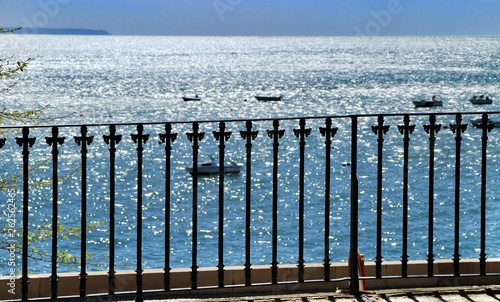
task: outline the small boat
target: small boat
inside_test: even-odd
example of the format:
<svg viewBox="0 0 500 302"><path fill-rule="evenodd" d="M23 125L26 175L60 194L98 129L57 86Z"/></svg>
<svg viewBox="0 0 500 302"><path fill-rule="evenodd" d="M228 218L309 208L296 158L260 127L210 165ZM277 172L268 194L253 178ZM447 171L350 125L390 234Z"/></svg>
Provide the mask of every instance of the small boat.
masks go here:
<svg viewBox="0 0 500 302"><path fill-rule="evenodd" d="M413 101L413 103L415 106L416 107L433 107L442 106L443 104L444 103L440 100L437 100L436 96L433 96L431 100L430 101L426 100Z"/></svg>
<svg viewBox="0 0 500 302"><path fill-rule="evenodd" d="M472 125L478 128L482 128L483 124L483 120L482 117L477 117L475 118L471 118L470 121ZM500 127L500 120L493 120L488 118L487 120L487 124L489 125L493 125L493 127Z"/></svg>
<svg viewBox="0 0 500 302"><path fill-rule="evenodd" d="M186 101L200 101L201 99L202 98L197 95L193 96L195 97L183 97L183 100Z"/></svg>
<svg viewBox="0 0 500 302"><path fill-rule="evenodd" d="M473 104L492 104L493 99L488 96L481 95L478 97L479 96L474 96L468 100Z"/></svg>
<svg viewBox="0 0 500 302"><path fill-rule="evenodd" d="M215 162L213 156L210 160L197 165L197 174L199 175L203 175L218 174L220 169L220 166ZM238 165L236 162L232 161L227 165L224 166L223 171L225 173L227 173L231 174L238 173L242 170L242 165ZM194 174L194 170L193 166L191 166L186 168L186 169L190 174Z"/></svg>
<svg viewBox="0 0 500 302"><path fill-rule="evenodd" d="M282 100L282 96L255 96L255 98L259 101L280 101Z"/></svg>

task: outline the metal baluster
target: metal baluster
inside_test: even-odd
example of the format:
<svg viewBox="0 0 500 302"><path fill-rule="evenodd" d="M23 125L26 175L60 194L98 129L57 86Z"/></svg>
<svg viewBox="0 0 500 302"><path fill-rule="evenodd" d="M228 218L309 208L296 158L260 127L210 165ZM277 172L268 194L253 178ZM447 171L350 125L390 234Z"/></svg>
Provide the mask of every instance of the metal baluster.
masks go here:
<svg viewBox="0 0 500 302"><path fill-rule="evenodd" d="M486 214L487 174L487 149L488 133L493 129L494 125L492 124L488 124L488 115L483 113L482 120L482 152L481 175L481 237L480 244L481 248L480 257L480 275L485 276L486 274Z"/></svg>
<svg viewBox="0 0 500 302"><path fill-rule="evenodd" d="M300 139L300 147L299 188L299 249L298 272L298 281L303 284L304 280L304 219L305 215L304 204L304 194L305 190L304 187L305 169L304 165L305 159L305 147L306 143L305 138L309 136L311 132L311 128L305 128L306 122L304 118L301 118L299 122L300 128L298 129L293 129L295 136Z"/></svg>
<svg viewBox="0 0 500 302"><path fill-rule="evenodd" d="M245 285L250 287L251 283L251 175L251 157L252 141L255 140L258 134L258 131L252 131L252 122L247 120L246 125L246 131L240 131L241 137L246 140L246 209L245 240Z"/></svg>
<svg viewBox="0 0 500 302"><path fill-rule="evenodd" d="M455 238L454 251L453 261L454 275L459 277L460 273L460 268L459 270L460 260L459 246L460 238L460 179L461 147L462 133L464 133L467 128L467 124L462 124L462 118L461 114L456 114L456 124L450 124L450 128L453 133L456 134L456 145L455 178L455 225L454 234Z"/></svg>
<svg viewBox="0 0 500 302"><path fill-rule="evenodd" d="M434 250L433 246L434 232L434 189L435 169L434 165L435 151L435 134L441 129L441 124L436 124L436 116L432 114L429 118L430 124L428 125L424 125L424 131L428 134L430 134L429 143L429 198L428 221L428 260L427 258L428 265L428 276L430 277L434 276Z"/></svg>
<svg viewBox="0 0 500 302"><path fill-rule="evenodd" d="M359 291L358 260L358 242L359 234L358 232L359 214L358 210L359 206L358 201L359 203L358 181L357 176L357 137L358 119L356 115L351 118L352 131L351 129L351 198L350 205L351 203L350 212L350 248L349 257L351 265L350 266L350 283L349 288L353 291Z"/></svg>
<svg viewBox="0 0 500 302"><path fill-rule="evenodd" d="M23 148L22 154L23 156L23 228L22 251L22 276L21 280L22 286L22 301L28 301L28 286L29 282L28 269L28 248L29 226L29 154L29 150L34 144L36 140L36 137L30 138L29 135L30 131L28 127L23 127L22 132L23 136L15 138L17 144Z"/></svg>
<svg viewBox="0 0 500 302"><path fill-rule="evenodd" d="M75 141L81 148L82 177L81 180L81 209L82 213L81 224L81 257L80 280L80 297L86 297L86 279L87 281L86 264L87 261L86 256L86 248L87 212L87 145L91 144L93 140L94 136L87 136L87 127L82 125L81 130L81 136L74 136Z"/></svg>
<svg viewBox="0 0 500 302"><path fill-rule="evenodd" d="M279 120L273 120L273 130L266 130L269 138L273 139L273 186L272 209L272 256L272 268L271 272L272 284L277 284L278 276L278 264L277 257L278 235L278 219L277 215L278 211L278 167L279 139L284 135L285 129L279 129Z"/></svg>
<svg viewBox="0 0 500 302"><path fill-rule="evenodd" d="M193 152L193 180L192 215L192 255L191 278L191 289L197 289L197 273L198 271L197 260L198 232L197 234L198 224L198 217L197 213L198 201L198 157L199 147L198 142L202 140L204 136L205 132L199 132L199 125L196 121L193 124L193 133L186 133L188 140L194 145L192 146Z"/></svg>
<svg viewBox="0 0 500 302"><path fill-rule="evenodd" d="M160 143L165 143L165 249L165 254L164 281L164 290L167 291L171 289L170 284L170 273L171 269L170 260L170 237L171 229L170 231L171 209L170 187L171 177L171 164L170 160L171 156L172 144L176 139L178 134L176 133L172 133L172 127L170 123L166 123L165 126L165 133L159 133Z"/></svg>
<svg viewBox="0 0 500 302"><path fill-rule="evenodd" d="M323 137L325 137L325 146L326 144L325 153L326 153L325 158L325 210L324 217L325 221L324 228L325 226L324 241L324 258L323 262L324 270L324 281L330 281L330 266L331 262L329 249L330 249L330 205L330 189L331 183L330 179L331 175L331 157L332 139L336 134L339 128L332 128L332 118L327 118L325 122L326 127L319 127L320 132Z"/></svg>
<svg viewBox="0 0 500 302"><path fill-rule="evenodd" d="M407 277L408 259L408 209L409 205L408 200L408 188L409 184L408 180L409 162L409 143L410 139L409 135L414 131L416 125L410 125L410 119L409 115L404 115L404 125L398 125L398 129L400 133L404 135L404 152L403 175L403 223L402 246L402 277Z"/></svg>
<svg viewBox="0 0 500 302"><path fill-rule="evenodd" d="M224 159L225 143L230 137L232 133L225 131L226 127L225 122L219 122L219 132L213 131L213 134L216 140L219 141L219 210L218 233L218 256L219 260L218 269L218 277L219 287L224 287L224 231Z"/></svg>
<svg viewBox="0 0 500 302"><path fill-rule="evenodd" d="M143 192L143 145L147 142L149 138L149 134L143 134L143 125L138 123L137 128L137 134L131 134L132 139L137 145L138 162L137 165L137 267L136 274L137 292L136 301L143 302L143 279L142 272L143 274L142 263L142 207L143 203L142 198Z"/></svg>
<svg viewBox="0 0 500 302"><path fill-rule="evenodd" d="M110 125L109 128L110 135L103 135L103 139L106 144L110 145L109 151L110 153L110 170L109 174L110 180L110 224L109 222L110 230L109 262L108 283L108 292L111 297L114 295L115 291L115 173L115 165L116 145L121 141L122 135L116 135L116 125Z"/></svg>
<svg viewBox="0 0 500 302"><path fill-rule="evenodd" d="M383 182L383 148L384 136L388 131L390 127L389 125L384 125L384 118L381 114L378 118L378 126L373 125L371 126L372 130L378 137L378 147L377 182L377 248L375 264L376 264L376 278L382 278L382 238L382 213L383 205L382 207L383 200L382 196Z"/></svg>
<svg viewBox="0 0 500 302"><path fill-rule="evenodd" d="M45 137L47 144L52 147L52 182L53 186L52 187L53 191L52 198L52 234L51 275L51 299L56 299L58 290L57 285L58 280L57 271L57 260L58 256L57 249L58 220L58 146L64 144L65 137L59 137L58 134L59 134L58 127L52 127L52 137Z"/></svg>

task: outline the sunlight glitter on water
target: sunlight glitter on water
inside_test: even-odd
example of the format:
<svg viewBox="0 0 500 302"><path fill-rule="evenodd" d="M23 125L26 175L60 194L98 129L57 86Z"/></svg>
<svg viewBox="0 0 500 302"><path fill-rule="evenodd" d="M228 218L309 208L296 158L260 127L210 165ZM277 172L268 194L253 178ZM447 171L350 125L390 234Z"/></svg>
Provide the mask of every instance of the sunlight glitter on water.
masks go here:
<svg viewBox="0 0 500 302"><path fill-rule="evenodd" d="M484 37L460 37L445 39L429 37L313 37L104 37L56 36L6 36L1 51L35 59L14 89L4 95L5 105L12 108L31 109L48 105L47 114L54 117L71 115L54 123L95 123L189 121L223 119L244 119L361 114L423 112L412 107L411 101L438 94L446 104L432 112L499 110L497 103L479 109L468 102L469 96L479 93L495 93L499 82L498 65L500 39ZM255 122L254 127L260 133L253 150L252 193L255 203L252 218L252 264L270 263L271 221L270 205L272 170L272 142L264 134L273 126L268 122ZM120 236L117 243L121 247L117 263L118 268L129 268L134 265L136 220L134 197L136 185L135 146L128 136L136 130L129 126L118 128L124 137L117 151L117 232ZM292 133L298 121L283 121L280 126L286 130L285 139L280 142L280 227L280 262L296 263L297 220L296 216L298 141ZM192 163L191 145L184 136L175 142L172 158L172 247L170 252L175 266L185 266L185 256L190 253L192 181L184 168ZM348 242L350 171L340 163L350 161L350 127L348 119L338 121L340 130L334 139L332 184L332 253L334 260L345 261ZM324 256L321 251L324 209L324 138L316 132L308 138L306 193L308 263L322 262ZM384 260L400 259L401 180L392 181L389 175L400 175L402 167L402 139L396 128L401 119L388 118L387 123L392 125L385 138L395 143L384 152L385 171L384 214ZM145 150L146 162L143 172L148 184L144 191L145 233L148 239L143 248L153 252L147 263L162 257L164 232L163 175L161 170L163 146L150 142ZM360 120L360 128L368 132L359 136L360 170L360 209L368 216L361 239L367 244L364 252L368 260L374 257L373 221L376 178L376 137L369 132L376 119ZM425 258L425 239L427 179L427 163L423 160L426 146L414 142L427 142L428 138L421 129L412 135L412 155L418 162L411 166L410 193L412 227L422 232L409 238L416 249L411 251L413 258ZM436 227L446 232L454 230L451 216L454 168L454 136L443 130L437 139L436 211L440 216ZM227 265L240 265L244 232L244 170L241 176L226 178L225 234L235 234L225 239L228 248ZM89 153L89 171L92 175L89 214L92 221L106 220L109 210L107 146L96 139ZM200 260L200 266L216 266L217 225L211 220L217 213L218 182L214 179L202 179L199 190L205 194L200 201L201 228L207 231L200 240L200 248L207 256ZM61 167L68 177L62 186L60 217L66 223L79 220L78 201L79 175L69 173L78 168L80 160L78 146L66 143L61 150ZM476 200L480 160L473 153L464 151L464 200ZM30 210L47 215L33 215L31 223L48 223L51 219L47 200L51 193L49 186L32 189L33 204ZM94 256L105 268L109 228L103 227L89 235ZM244 121L230 125L233 135L225 157L243 163L244 142L235 134L244 128ZM497 183L499 137L493 135L489 140L492 184ZM219 153L213 137L201 142L200 160ZM470 224L463 229L464 245L477 246L477 224ZM477 205L472 203L463 206L464 220L477 221ZM473 146L481 134L470 128L464 135L463 145ZM254 95L283 95L283 102L257 102ZM50 162L45 162L35 181L50 180ZM453 240L440 238L435 243L445 251L452 250ZM201 102L183 102L180 97L195 94L202 96ZM490 221L488 226L494 242L500 242L496 235L497 223ZM174 130L181 135L191 130L189 124L177 124ZM20 157L4 163L17 171L22 163ZM37 142L32 153L46 154L47 146ZM153 136L163 131L161 126L150 125L146 130ZM210 133L218 128L216 123L203 124L203 131ZM500 249L489 245L488 256L500 255ZM325 122L311 120L307 126L316 129ZM107 127L94 127L95 135L107 133ZM33 135L42 138L48 134L41 130ZM12 144L5 147L14 152L20 151ZM76 135L76 130L64 134L69 138ZM464 257L478 257L473 253L464 253ZM449 253L441 253L438 257L449 257ZM478 50L475 45L489 45ZM495 211L495 202L488 205ZM492 185L491 196L497 192Z"/></svg>

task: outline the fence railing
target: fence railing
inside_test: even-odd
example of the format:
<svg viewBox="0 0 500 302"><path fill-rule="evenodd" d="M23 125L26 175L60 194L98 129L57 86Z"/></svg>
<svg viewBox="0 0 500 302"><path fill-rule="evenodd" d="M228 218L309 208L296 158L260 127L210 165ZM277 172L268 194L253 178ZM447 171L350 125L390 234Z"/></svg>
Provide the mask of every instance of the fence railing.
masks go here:
<svg viewBox="0 0 500 302"><path fill-rule="evenodd" d="M98 269L108 271L108 295L115 295L116 269L133 266L136 272L136 295L142 300L144 268L164 268L164 291L171 291L171 267L191 267L191 289L198 289L198 267L217 264L219 287L224 287L224 266L243 265L245 277L244 286L253 286L251 269L254 264L271 264L271 284L278 284L278 267L291 259L298 267L298 283L306 282L304 271L307 262L322 260L324 270L323 281L331 281L330 266L332 260L345 261L358 258L358 249L375 262L375 278L382 278L382 259L401 260L400 278L408 277L408 259L426 259L428 266L427 277L434 277L434 258L453 259L453 276L461 276L460 257L480 259L479 275L486 275L487 251L498 257L495 216L496 200L499 196L500 138L489 118L499 112L470 113L426 113L338 116L298 118L96 125L66 125L3 127L0 142L2 162L2 185L7 197L3 207L6 217L4 246L9 253L15 250L17 257L4 260L4 266L20 272L22 300L29 300L28 289L31 272L49 272L51 277L51 298L58 298L58 274L65 263L80 273L80 297L86 297L86 276L92 268L91 261L99 255L104 255ZM215 154L219 165L213 176L205 176L202 156ZM240 173L226 175L224 164L229 159L239 162ZM351 261L351 287L358 291L358 262ZM473 128L468 119L479 115L485 127ZM76 237L63 224L70 224L80 231ZM16 205L17 192L23 200ZM186 167L193 167L192 173L186 172Z"/></svg>

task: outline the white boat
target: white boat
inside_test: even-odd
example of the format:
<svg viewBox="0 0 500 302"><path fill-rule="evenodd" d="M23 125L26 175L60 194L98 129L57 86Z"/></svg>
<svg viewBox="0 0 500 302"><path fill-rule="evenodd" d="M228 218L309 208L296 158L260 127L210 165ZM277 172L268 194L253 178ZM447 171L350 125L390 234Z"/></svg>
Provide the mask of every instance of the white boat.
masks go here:
<svg viewBox="0 0 500 302"><path fill-rule="evenodd" d="M468 100L473 104L492 104L493 99L492 98L488 96L481 95L478 97L479 96L474 96Z"/></svg>
<svg viewBox="0 0 500 302"><path fill-rule="evenodd" d="M480 128L482 128L483 124L483 120L482 117L477 117L475 118L471 118L470 121L473 126ZM489 125L493 125L493 127L500 127L500 120L493 120L488 118L487 120L487 124Z"/></svg>
<svg viewBox="0 0 500 302"><path fill-rule="evenodd" d="M201 99L202 98L197 95L193 96L195 97L183 97L183 100L186 101L200 101Z"/></svg>
<svg viewBox="0 0 500 302"><path fill-rule="evenodd" d="M197 169L197 174L199 175L203 175L218 174L220 169L220 167L214 160L212 156L211 160L198 164ZM243 169L242 165L237 164L237 163L233 161L228 164L229 165L224 165L223 172L231 174L238 173ZM186 170L191 174L195 173L194 172L194 168L195 167L191 166L186 168Z"/></svg>
<svg viewBox="0 0 500 302"><path fill-rule="evenodd" d="M433 96L431 100L430 101L426 100L413 101L413 103L415 106L416 107L433 107L442 106L443 104L444 103L440 100L437 100L436 96Z"/></svg>

